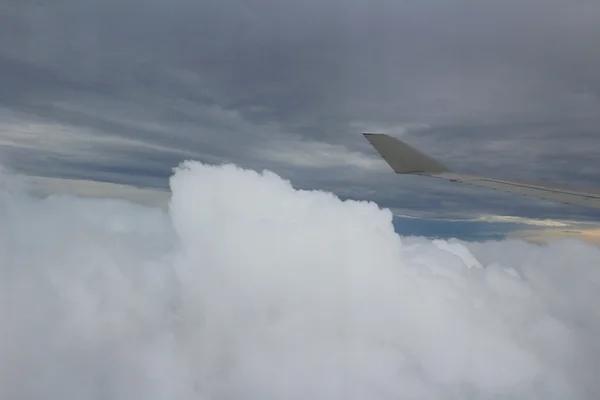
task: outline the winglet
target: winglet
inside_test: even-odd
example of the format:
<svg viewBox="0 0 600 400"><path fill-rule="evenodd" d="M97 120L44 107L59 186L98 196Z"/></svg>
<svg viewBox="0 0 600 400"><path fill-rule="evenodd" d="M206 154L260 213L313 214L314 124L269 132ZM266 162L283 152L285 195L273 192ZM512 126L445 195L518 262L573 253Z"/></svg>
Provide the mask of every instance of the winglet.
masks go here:
<svg viewBox="0 0 600 400"><path fill-rule="evenodd" d="M386 134L372 133L362 133L365 137L394 171L399 174L414 174L433 175L453 172L450 168L436 160L403 142Z"/></svg>

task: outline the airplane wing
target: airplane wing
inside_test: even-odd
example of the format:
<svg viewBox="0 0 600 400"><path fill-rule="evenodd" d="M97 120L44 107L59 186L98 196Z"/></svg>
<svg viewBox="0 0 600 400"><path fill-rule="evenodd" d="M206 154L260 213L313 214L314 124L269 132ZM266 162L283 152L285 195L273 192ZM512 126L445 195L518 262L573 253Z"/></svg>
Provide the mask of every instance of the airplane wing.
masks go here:
<svg viewBox="0 0 600 400"><path fill-rule="evenodd" d="M600 208L600 192L594 192L564 188L542 184L534 184L510 180L503 180L487 177L457 173L445 165L403 142L386 134L370 133L363 133L365 137L394 171L399 174L406 174L419 175L444 179L455 182L529 196L562 203L594 208Z"/></svg>

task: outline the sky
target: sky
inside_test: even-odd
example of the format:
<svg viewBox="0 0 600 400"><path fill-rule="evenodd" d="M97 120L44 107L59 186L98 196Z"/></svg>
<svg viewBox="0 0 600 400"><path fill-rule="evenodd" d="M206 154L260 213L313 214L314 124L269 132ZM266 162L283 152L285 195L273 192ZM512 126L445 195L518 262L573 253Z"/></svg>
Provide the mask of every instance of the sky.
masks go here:
<svg viewBox="0 0 600 400"><path fill-rule="evenodd" d="M513 238L483 242L401 236L395 232L391 210L366 201L344 201L330 192L299 190L275 173L189 162L179 167L169 181L172 194L167 209L119 199L105 199L66 194L43 197L29 195L22 180L7 176L0 197L0 399L164 400L389 399L441 400L514 398L591 400L600 396L597 372L600 367L599 246L568 238L541 245Z"/></svg>
<svg viewBox="0 0 600 400"><path fill-rule="evenodd" d="M361 135L363 131L385 132L396 135L461 172L587 186L600 186L599 106L600 102L600 54L596 51L600 28L600 6L593 0L423 1L310 0L301 2L265 0L228 1L154 0L58 0L51 2L31 0L3 0L0 9L0 164L11 171L34 178L72 179L76 182L109 182L141 188L166 190L173 168L186 159L213 164L230 163L260 171L271 170L300 188L329 190L344 198L374 201L399 215L446 221L479 219L483 216L509 216L582 222L599 219L596 211L441 182L394 175ZM483 230L506 230L508 225L496 222ZM428 234L443 234L444 228L432 228ZM423 225L407 232L423 232Z"/></svg>

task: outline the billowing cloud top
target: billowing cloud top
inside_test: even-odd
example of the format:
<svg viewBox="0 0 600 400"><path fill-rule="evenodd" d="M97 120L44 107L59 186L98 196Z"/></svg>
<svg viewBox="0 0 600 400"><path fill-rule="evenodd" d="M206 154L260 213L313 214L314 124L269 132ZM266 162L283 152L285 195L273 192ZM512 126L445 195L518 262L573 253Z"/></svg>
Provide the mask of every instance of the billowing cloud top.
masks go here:
<svg viewBox="0 0 600 400"><path fill-rule="evenodd" d="M330 192L300 191L272 172L259 173L234 167L185 163L171 179L172 198L168 212L121 201L89 199L67 196L38 199L26 195L7 178L0 194L0 336L0 398L13 399L147 399L283 399L383 399L392 398L446 399L531 398L586 399L600 396L597 372L600 366L597 262L600 248L575 241L564 241L541 247L514 240L476 244L451 241L402 238L393 231L391 211L369 202L342 201Z"/></svg>

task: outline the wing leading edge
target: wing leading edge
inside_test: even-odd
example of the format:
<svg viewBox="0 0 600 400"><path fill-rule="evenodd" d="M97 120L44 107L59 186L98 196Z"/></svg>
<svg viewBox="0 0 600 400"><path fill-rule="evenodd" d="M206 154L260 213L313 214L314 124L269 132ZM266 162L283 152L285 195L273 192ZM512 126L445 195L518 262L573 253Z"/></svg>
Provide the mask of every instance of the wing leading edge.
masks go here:
<svg viewBox="0 0 600 400"><path fill-rule="evenodd" d="M406 174L419 175L445 179L450 181L512 193L568 204L600 209L600 193L576 190L543 184L534 184L510 180L503 180L487 177L463 174L458 173L436 160L403 142L386 134L370 133L363 133L365 137L394 171L399 174Z"/></svg>

